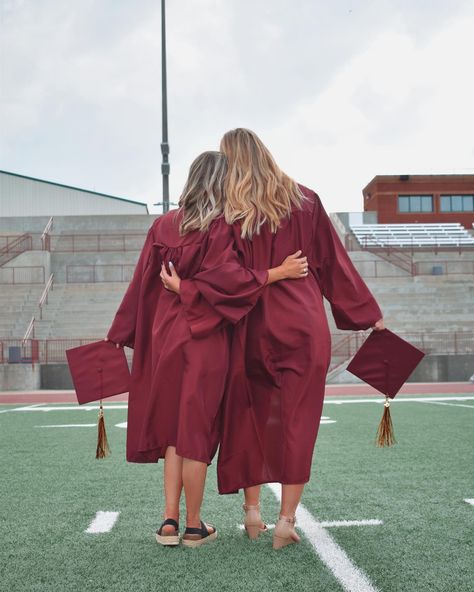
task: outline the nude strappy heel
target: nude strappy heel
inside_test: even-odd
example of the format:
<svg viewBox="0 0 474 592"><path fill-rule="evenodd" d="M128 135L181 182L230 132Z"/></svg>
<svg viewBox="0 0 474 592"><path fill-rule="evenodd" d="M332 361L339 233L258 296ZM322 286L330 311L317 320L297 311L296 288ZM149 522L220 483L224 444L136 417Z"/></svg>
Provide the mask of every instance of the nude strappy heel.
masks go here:
<svg viewBox="0 0 474 592"><path fill-rule="evenodd" d="M252 540L256 540L261 533L267 531L267 525L261 526L262 522L260 511L260 504L254 505L249 505L243 504L243 508L245 512L244 528L247 533L248 537Z"/></svg>
<svg viewBox="0 0 474 592"><path fill-rule="evenodd" d="M296 520L295 516L291 517L280 515L275 527L273 535L273 549L280 549L290 544L299 543L301 539L295 530L295 526Z"/></svg>

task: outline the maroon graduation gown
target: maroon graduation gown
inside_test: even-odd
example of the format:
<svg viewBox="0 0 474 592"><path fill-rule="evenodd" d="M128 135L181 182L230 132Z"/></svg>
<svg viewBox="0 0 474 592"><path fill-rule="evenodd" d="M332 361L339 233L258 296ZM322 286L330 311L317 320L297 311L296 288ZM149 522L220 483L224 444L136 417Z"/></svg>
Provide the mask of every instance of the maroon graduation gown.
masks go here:
<svg viewBox="0 0 474 592"><path fill-rule="evenodd" d="M382 316L379 306L352 263L317 195L307 188L300 186L307 199L300 210L295 208L290 218L283 220L279 229L274 235L266 225L252 240L240 238L240 224L234 224L234 240L243 264L254 269L266 269L279 265L288 254L301 249L308 258L310 275L303 279L282 281L266 287L254 308L234 327L229 377L223 409L223 429L218 461L219 493L231 493L241 488L268 482L299 484L309 480L313 452L320 422L326 377L331 355L331 339L323 302L323 296L330 302L336 324L339 329L355 330L366 329L374 325ZM221 311L226 299L225 293L216 294L217 286L198 279L195 285L217 311Z"/></svg>
<svg viewBox="0 0 474 592"><path fill-rule="evenodd" d="M215 220L206 234L197 231L180 236L178 230L180 212L173 211L155 220L149 230L132 279L107 334L111 341L134 348L128 406L127 461L141 463L154 462L163 457L168 446L175 446L179 455L210 464L217 447L219 436L219 413L228 369L230 341L230 322L236 322L250 310L257 300L267 280L267 271L255 272L242 268L234 249L232 228L221 218ZM220 284L233 294L231 315L216 313L186 278L195 277L212 283L217 274ZM160 276L162 262L168 265L171 260L182 280L180 297L162 287Z"/></svg>

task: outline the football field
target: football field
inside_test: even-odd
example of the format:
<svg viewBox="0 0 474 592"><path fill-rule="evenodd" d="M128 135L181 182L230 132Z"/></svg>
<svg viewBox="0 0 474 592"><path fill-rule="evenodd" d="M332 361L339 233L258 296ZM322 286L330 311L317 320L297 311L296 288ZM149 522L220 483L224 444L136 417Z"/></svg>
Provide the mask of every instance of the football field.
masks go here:
<svg viewBox="0 0 474 592"><path fill-rule="evenodd" d="M155 466L125 463L126 403L116 402L105 405L106 424L112 455L104 460L95 460L97 407L80 407L76 404L0 405L1 472L0 491L0 589L11 592L198 590L207 592L232 591L397 592L469 592L473 589L474 545L474 393L398 395L391 409L398 444L390 449L378 449L373 443L383 407L379 396L327 396L313 463L312 478L305 491L297 522L303 543L276 552L271 549L271 530L252 543L242 534L242 495L219 496L216 492L215 463L210 467L202 518L218 527L218 541L197 549L163 548L154 541L154 532L162 520L162 461ZM278 509L278 486L262 487L262 514L269 526L276 521ZM184 501L180 528L184 531Z"/></svg>

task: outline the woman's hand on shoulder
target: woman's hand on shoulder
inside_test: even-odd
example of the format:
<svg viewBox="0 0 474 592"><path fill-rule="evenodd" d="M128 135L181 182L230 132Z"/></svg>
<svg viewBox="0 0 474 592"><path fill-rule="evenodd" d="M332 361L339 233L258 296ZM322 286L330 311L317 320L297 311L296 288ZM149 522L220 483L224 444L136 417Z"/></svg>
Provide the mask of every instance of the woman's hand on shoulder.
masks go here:
<svg viewBox="0 0 474 592"><path fill-rule="evenodd" d="M117 343L115 343L115 345L117 349L123 346L120 345L122 344ZM107 342L110 341L112 341L107 337L106 336L103 340ZM114 343L113 341L112 343Z"/></svg>
<svg viewBox="0 0 474 592"><path fill-rule="evenodd" d="M381 331L385 329L384 321L383 318L376 322L373 328L376 331Z"/></svg>
<svg viewBox="0 0 474 592"><path fill-rule="evenodd" d="M181 280L176 271L171 261L169 264L170 274L163 263L162 266L160 275L164 288L177 294L181 293L180 292L180 286Z"/></svg>

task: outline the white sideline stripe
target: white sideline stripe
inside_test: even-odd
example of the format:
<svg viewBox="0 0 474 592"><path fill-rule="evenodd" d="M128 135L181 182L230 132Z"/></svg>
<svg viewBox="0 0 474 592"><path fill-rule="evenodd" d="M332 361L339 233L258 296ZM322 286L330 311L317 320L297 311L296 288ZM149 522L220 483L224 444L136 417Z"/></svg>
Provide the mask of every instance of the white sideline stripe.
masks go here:
<svg viewBox="0 0 474 592"><path fill-rule="evenodd" d="M34 408L34 406L22 407L11 409L5 410L2 412L15 411L41 411L45 412L54 411L73 411L71 410L88 411L99 410L99 405L89 406L82 406L76 405L72 406L68 405L62 405L60 406L46 406L38 408ZM127 409L128 407L126 403L121 405L103 405L104 410Z"/></svg>
<svg viewBox="0 0 474 592"><path fill-rule="evenodd" d="M457 403L451 403L435 401L423 401L423 403L433 404L438 405L452 406L459 407L474 409L474 405L468 405Z"/></svg>
<svg viewBox="0 0 474 592"><path fill-rule="evenodd" d="M357 526L361 526L382 525L384 521L376 519L367 519L365 520L348 520L330 521L326 521L318 522L319 526L325 528L340 527ZM276 526L273 524L267 524L267 527L269 530L274 528ZM241 530L245 529L244 523L237 526ZM474 500L471 500L473 503L474 505Z"/></svg>
<svg viewBox="0 0 474 592"><path fill-rule="evenodd" d="M474 400L474 396L466 395L468 396L458 396L436 397L425 397L407 398L403 397L395 399L396 404L407 402L421 402L444 401L461 401ZM385 398L373 398L369 399L361 399L331 400L325 399L323 404L334 404L338 405L350 403L376 403L380 404L385 402Z"/></svg>
<svg viewBox="0 0 474 592"><path fill-rule="evenodd" d="M366 519L364 520L351 520L329 521L325 521L319 522L319 525L324 528L338 527L357 526L374 526L383 524L383 520L373 519Z"/></svg>
<svg viewBox="0 0 474 592"><path fill-rule="evenodd" d="M469 504L474 506L474 498L472 499L471 499L467 498L469 499L464 499L465 502Z"/></svg>
<svg viewBox="0 0 474 592"><path fill-rule="evenodd" d="M48 406L45 403L22 407L4 410L0 410L0 413L6 413L16 411L40 411L44 412L55 411L90 411L99 409L98 405L89 406L71 405L66 404L59 406ZM474 401L474 395L469 395L465 396L429 397L407 398L396 398L396 404L407 402L424 402L447 401ZM384 404L385 398L355 399L351 399L339 400L326 398L323 404L335 404L337 405L359 403L371 403ZM104 410L127 410L129 405L125 404L104 404Z"/></svg>
<svg viewBox="0 0 474 592"><path fill-rule="evenodd" d="M93 533L93 534L109 532L112 529L116 522L120 513L121 512L109 511L98 511L89 526L85 531L87 533Z"/></svg>
<svg viewBox="0 0 474 592"><path fill-rule="evenodd" d="M13 411L33 410L37 410L37 408L45 404L43 403L36 403L38 404L34 404L17 408L11 409L1 410L0 413L5 413Z"/></svg>
<svg viewBox="0 0 474 592"><path fill-rule="evenodd" d="M62 428L83 427L95 427L98 425L94 423L95 424L63 424L41 425L33 426L36 428Z"/></svg>
<svg viewBox="0 0 474 592"><path fill-rule="evenodd" d="M332 538L329 534L313 517L301 504L296 513L299 527L307 538L322 561L329 569L342 586L346 592L377 592L377 590L372 584L364 572L353 563L345 552ZM280 487L276 484L267 484L278 500L280 500Z"/></svg>
<svg viewBox="0 0 474 592"><path fill-rule="evenodd" d="M336 420L332 420L322 419L320 422L320 424L331 424L336 423Z"/></svg>

